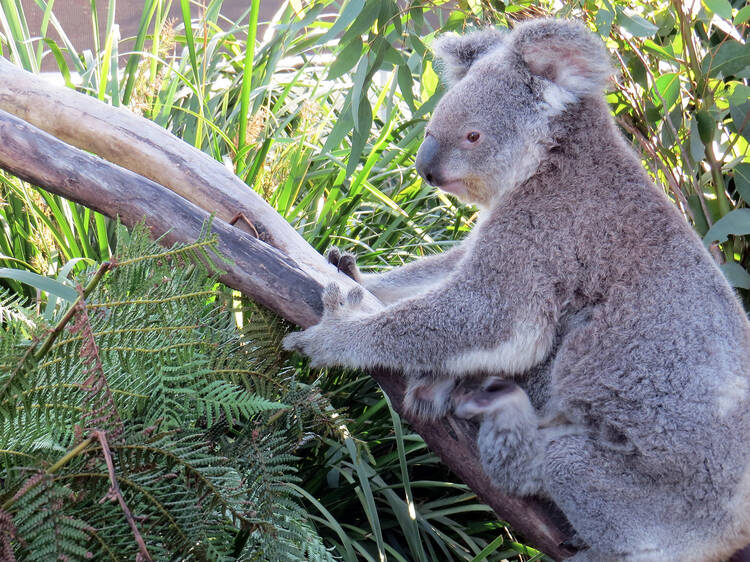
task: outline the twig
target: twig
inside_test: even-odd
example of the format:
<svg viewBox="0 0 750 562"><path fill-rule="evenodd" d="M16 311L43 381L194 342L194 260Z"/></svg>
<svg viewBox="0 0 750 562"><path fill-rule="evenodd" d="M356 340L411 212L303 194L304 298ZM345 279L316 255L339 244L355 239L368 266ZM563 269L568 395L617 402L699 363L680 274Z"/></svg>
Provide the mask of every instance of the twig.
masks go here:
<svg viewBox="0 0 750 562"><path fill-rule="evenodd" d="M108 469L111 485L109 493L104 499L109 499L114 496L122 509L138 545L140 555L146 562L152 562L152 559L147 549L145 542L140 533L136 525L135 520L126 503L119 487L116 476L111 452L108 445L105 432L100 430L95 430L91 433L101 444L104 457Z"/></svg>

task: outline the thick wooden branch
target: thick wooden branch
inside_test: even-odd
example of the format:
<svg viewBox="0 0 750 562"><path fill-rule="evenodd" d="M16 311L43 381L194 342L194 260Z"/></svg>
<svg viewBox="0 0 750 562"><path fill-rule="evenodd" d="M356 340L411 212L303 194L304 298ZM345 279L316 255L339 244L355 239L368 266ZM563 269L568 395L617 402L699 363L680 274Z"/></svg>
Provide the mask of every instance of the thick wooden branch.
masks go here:
<svg viewBox="0 0 750 562"><path fill-rule="evenodd" d="M0 56L0 109L22 119L72 146L83 149L166 187L228 223L240 213L250 220L259 238L293 259L301 269L314 277L319 274L334 279L343 286L354 287L354 283L345 276L332 273L324 258L316 252L310 252L310 246L271 206L222 164L154 123L123 108L115 108L65 87L54 85L38 76L24 71Z"/></svg>
<svg viewBox="0 0 750 562"><path fill-rule="evenodd" d="M154 237L160 237L165 244L195 241L200 235L204 224L211 218L209 213L160 185L137 174L70 146L18 118L0 110L0 167L25 180L111 217L119 217L125 225L132 226L142 221L149 227ZM295 262L274 248L215 217L211 225L213 233L217 235L219 252L234 260L233 264L220 264L225 273L220 280L304 327L314 324L322 313L321 285L304 273Z"/></svg>
<svg viewBox="0 0 750 562"><path fill-rule="evenodd" d="M315 324L321 311L320 292L324 283L334 280L345 287L353 282L335 271L263 200L219 164L148 121L69 90L53 88L0 58L0 108L10 112L0 111L0 166L25 180L112 217L118 217L128 226L142 221L165 243L195 241L211 211L217 214L211 226L219 241L219 251L235 263L221 266L227 271L221 280L301 326ZM431 423L405 417L426 442L479 496L531 543L559 560L571 553L559 545L567 537L554 510L530 498L510 498L494 487L482 470L475 447L475 428L467 422L450 417ZM397 373L377 371L371 373L403 416L404 377ZM245 214L270 245L225 222L239 212ZM32 125L26 118L85 149L100 154L105 160L73 147Z"/></svg>

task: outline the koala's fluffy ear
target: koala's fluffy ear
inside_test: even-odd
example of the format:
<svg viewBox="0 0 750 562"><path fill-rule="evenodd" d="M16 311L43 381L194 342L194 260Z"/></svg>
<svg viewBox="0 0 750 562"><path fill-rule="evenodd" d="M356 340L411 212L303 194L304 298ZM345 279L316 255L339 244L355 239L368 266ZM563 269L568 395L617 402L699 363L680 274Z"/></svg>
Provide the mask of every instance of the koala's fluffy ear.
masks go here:
<svg viewBox="0 0 750 562"><path fill-rule="evenodd" d="M453 34L445 34L436 39L432 45L433 51L440 64L440 70L451 86L463 78L473 63L482 56L501 44L508 34L495 29L490 28L481 31L477 31L461 36Z"/></svg>
<svg viewBox="0 0 750 562"><path fill-rule="evenodd" d="M577 97L601 92L605 89L608 79L613 73L608 53L602 42L581 23L566 20L540 19L530 21L520 25L512 32L510 40L513 49L518 52L532 73L547 79Z"/></svg>

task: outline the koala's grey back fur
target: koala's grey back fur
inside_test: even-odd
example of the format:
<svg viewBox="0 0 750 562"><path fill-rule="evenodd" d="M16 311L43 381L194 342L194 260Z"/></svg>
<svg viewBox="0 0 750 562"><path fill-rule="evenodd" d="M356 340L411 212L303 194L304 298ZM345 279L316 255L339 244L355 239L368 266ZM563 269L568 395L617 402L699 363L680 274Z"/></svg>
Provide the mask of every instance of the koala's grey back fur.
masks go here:
<svg viewBox="0 0 750 562"><path fill-rule="evenodd" d="M560 507L589 549L577 554L575 560L721 560L750 541L750 326L738 300L694 231L661 191L653 185L614 124L601 92L609 74L609 61L603 46L580 23L540 19L520 26L507 35L494 32L442 39L437 46L452 84L434 112L416 165L433 183L483 207L483 218L460 248L381 275L360 277L362 283L389 305L372 315L331 306L319 325L288 337L285 345L308 353L315 364L391 367L412 375L430 372L452 378L482 371L513 379L526 390L454 398L459 412L480 417L479 446L487 473L510 493L546 495ZM429 385L417 378L410 395L417 411L438 415L450 406L450 384Z"/></svg>

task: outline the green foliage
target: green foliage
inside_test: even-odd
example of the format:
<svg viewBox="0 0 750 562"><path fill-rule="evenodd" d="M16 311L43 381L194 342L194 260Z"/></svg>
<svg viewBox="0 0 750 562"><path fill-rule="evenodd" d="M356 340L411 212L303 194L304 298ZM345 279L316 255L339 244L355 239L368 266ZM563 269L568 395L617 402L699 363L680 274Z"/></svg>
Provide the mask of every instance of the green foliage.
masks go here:
<svg viewBox="0 0 750 562"><path fill-rule="evenodd" d="M283 362L266 360L278 356L282 327L266 312L253 308L244 314L250 330L238 331L231 296L216 283L204 263L214 244L210 239L166 250L149 241L143 230L131 235L120 228L115 262L78 277L87 284L76 303L57 313L50 324L16 299L3 297L0 306L3 321L0 327L0 474L4 485L0 498L2 510L13 518L10 540L17 557L32 560L69 558L133 559L139 550L122 503L133 513L133 520L153 559L168 559L177 553L192 559L331 560L331 555L316 536L293 488L296 457L292 453L312 418L322 416L327 404L315 388L296 381ZM292 414L297 425L291 431L287 418Z"/></svg>
<svg viewBox="0 0 750 562"><path fill-rule="evenodd" d="M735 286L750 290L750 246L746 235L750 230L750 221L744 213L750 199L746 178L750 163L750 129L748 121L750 106L750 54L745 1L709 1L691 6L675 0L671 3L639 2L636 7L638 15L629 6L613 4L606 0L598 0L569 5L569 12L582 14L609 43L616 55L621 75L616 90L610 97L616 119L644 156L645 163L659 184L663 185L683 212L693 223L707 245L720 242L728 270L740 273L728 277ZM716 226L727 234L720 239L706 234Z"/></svg>
<svg viewBox="0 0 750 562"><path fill-rule="evenodd" d="M187 1L179 2L181 21L168 20L169 0L146 0L133 48L122 66L113 5L108 6L92 53L76 51L48 1L36 0L46 15L40 30L29 30L20 1L0 0L0 54L33 71L52 56L65 83L101 100L136 110L228 165L321 250L334 243L356 251L364 269L390 267L452 246L470 229L476 213L421 183L412 166L427 118L442 93L428 47L435 33L484 25L508 26L527 16L548 13L584 19L610 46L620 76L609 97L615 118L651 173L724 263L723 270L734 286L750 289L747 207L750 200L748 10L743 0L706 0L690 9L680 1L569 0L561 5L541 0L460 0L456 3L347 0L284 3L271 28L257 21L257 0L236 23L220 18L220 0L207 1L200 12ZM344 560L493 560L541 556L523 548L398 419L370 379L358 373L328 372L312 385L303 384L316 376L301 365L289 366L279 351L277 322L256 308L231 316L230 303L218 287L201 285L206 294L187 297L191 271L169 272L163 285L145 283L159 259L125 265L118 249L120 264L102 280L90 303L114 302L97 291L115 282L129 284L125 305L93 308L89 314L105 375L80 357L86 332L63 333L47 351L60 361L47 365L32 358L71 304L13 272L2 277L0 299L0 412L17 442L8 442L1 477L11 486L2 498L7 503L34 477L40 482L0 512L0 553L9 540L26 558L53 538L25 515L63 505L47 523L68 538L58 551L74 559L82 531L93 551L132 558L137 545L120 509L110 502L97 503L110 486L99 443L93 441L53 471L54 465L90 437L85 423L76 437L70 425L95 418L91 405L103 400L104 387L85 403L81 382L106 380L120 420L99 419L115 437L110 444L126 501L142 521L147 544L160 556L193 532L198 541L185 552L197 558L236 555L250 559L326 558L326 546ZM37 273L72 288L70 278L115 253L115 226L102 216L0 173L0 267ZM159 253L136 236L127 256ZM194 479L207 494L197 510L182 507L195 500ZM212 473L198 459L212 458L226 472ZM235 320L243 325L244 335L234 341ZM75 527L101 518L106 526ZM265 409L280 401L286 409Z"/></svg>

